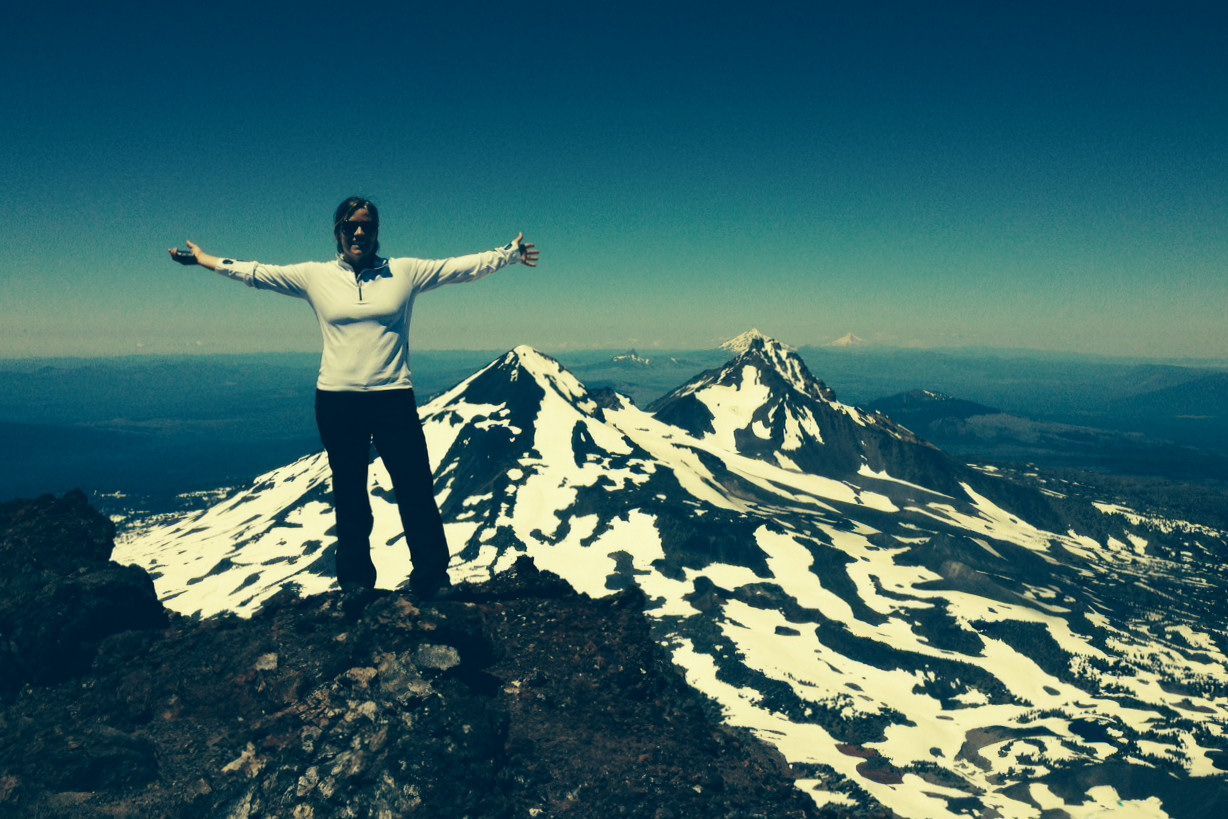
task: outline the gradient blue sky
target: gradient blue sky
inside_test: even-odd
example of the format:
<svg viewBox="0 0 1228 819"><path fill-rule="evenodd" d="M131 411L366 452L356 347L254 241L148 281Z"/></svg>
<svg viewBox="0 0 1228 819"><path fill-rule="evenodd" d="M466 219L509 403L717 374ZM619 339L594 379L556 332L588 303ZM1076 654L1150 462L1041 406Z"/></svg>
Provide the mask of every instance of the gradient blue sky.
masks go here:
<svg viewBox="0 0 1228 819"><path fill-rule="evenodd" d="M521 230L543 250L543 264L423 296L415 312L414 345L422 349L700 348L754 326L792 345L822 344L849 332L878 343L920 347L986 346L1164 357L1228 357L1228 14L1223 3L1040 2L674 3L500 3L398 4L123 3L94 7L52 0L7 11L0 161L0 357L318 349L318 329L306 305L169 263L164 249L189 237L214 253L281 263L332 256L331 210L347 194L371 196L382 208L382 250L389 255L446 256L499 246Z"/></svg>

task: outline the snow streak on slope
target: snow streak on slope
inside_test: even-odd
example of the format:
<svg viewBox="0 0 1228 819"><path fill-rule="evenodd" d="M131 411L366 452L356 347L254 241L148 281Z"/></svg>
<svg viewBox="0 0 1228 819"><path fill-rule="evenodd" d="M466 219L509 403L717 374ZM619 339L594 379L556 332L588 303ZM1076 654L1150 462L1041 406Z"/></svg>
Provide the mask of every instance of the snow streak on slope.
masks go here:
<svg viewBox="0 0 1228 819"><path fill-rule="evenodd" d="M1228 764L1228 655L1222 615L1224 535L1218 532L1163 528L1126 514L1035 493L965 469L884 418L844 406L783 346L761 336L744 340L734 361L681 387L647 413L618 395L591 393L556 362L528 348L517 348L422 409L458 580L483 579L525 553L591 595L637 583L647 594L659 637L691 680L717 702L729 721L752 729L808 772L805 786L819 802L885 805L903 817L1037 817L1054 808L1081 817L1106 804L1144 816L1183 816L1182 807L1219 787ZM187 520L134 535L116 552L150 569L167 604L184 612L250 611L288 579L311 591L330 583L331 521L322 456L312 456L262 478L251 490ZM373 473L380 585L395 586L410 569L379 461Z"/></svg>

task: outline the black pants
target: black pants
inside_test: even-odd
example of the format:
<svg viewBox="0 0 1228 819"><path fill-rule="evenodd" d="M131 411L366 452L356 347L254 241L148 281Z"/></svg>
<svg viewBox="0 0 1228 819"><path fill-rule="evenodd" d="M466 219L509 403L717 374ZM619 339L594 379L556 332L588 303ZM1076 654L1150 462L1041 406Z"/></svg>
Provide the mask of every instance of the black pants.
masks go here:
<svg viewBox="0 0 1228 819"><path fill-rule="evenodd" d="M338 581L343 588L357 587L374 588L377 572L369 554L373 519L367 485L371 443L375 445L391 478L413 567L410 579L411 589L430 589L445 583L449 554L440 513L434 498L433 477L412 388L369 392L340 392L316 391L316 423L327 454L332 474L337 539L336 568Z"/></svg>

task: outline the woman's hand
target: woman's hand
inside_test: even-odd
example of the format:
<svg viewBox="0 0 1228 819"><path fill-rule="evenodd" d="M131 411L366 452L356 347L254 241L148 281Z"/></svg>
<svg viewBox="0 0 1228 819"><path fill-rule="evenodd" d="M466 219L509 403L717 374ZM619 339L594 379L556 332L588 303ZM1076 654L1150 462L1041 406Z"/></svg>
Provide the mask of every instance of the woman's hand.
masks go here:
<svg viewBox="0 0 1228 819"><path fill-rule="evenodd" d="M196 257L196 251L199 251L199 247L190 242L186 242L190 250L185 251L174 248L168 249L171 259L176 262L183 265L193 265L198 263Z"/></svg>
<svg viewBox="0 0 1228 819"><path fill-rule="evenodd" d="M189 265L197 264L212 269L216 269L218 259L206 253L197 245L190 241L186 241L187 251L182 251L174 248L168 249L172 260L180 264Z"/></svg>
<svg viewBox="0 0 1228 819"><path fill-rule="evenodd" d="M523 241L524 237L523 231L516 237L515 244L521 255L521 263L532 268L536 266L540 256L539 252L533 243L527 243Z"/></svg>

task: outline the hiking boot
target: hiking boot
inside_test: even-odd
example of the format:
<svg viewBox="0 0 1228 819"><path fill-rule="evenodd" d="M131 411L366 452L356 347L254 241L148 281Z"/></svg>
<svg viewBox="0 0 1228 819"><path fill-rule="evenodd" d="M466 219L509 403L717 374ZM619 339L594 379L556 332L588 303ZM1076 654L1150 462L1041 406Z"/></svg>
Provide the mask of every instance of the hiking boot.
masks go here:
<svg viewBox="0 0 1228 819"><path fill-rule="evenodd" d="M412 600L420 602L440 601L452 598L455 594L455 589L452 585L449 577L445 574L427 578L411 576L407 584L409 595Z"/></svg>
<svg viewBox="0 0 1228 819"><path fill-rule="evenodd" d="M340 599L340 608L348 620L358 620L364 609L373 601L387 592L366 586L347 586L342 588Z"/></svg>

